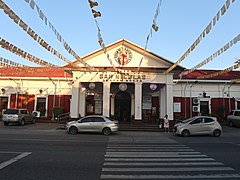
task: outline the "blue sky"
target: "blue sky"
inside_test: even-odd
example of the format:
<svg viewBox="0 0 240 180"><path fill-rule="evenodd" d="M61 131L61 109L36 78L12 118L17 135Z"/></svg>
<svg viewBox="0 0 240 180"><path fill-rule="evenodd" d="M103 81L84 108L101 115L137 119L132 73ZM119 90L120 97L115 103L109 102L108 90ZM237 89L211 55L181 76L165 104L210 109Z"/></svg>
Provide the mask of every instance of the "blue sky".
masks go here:
<svg viewBox="0 0 240 180"><path fill-rule="evenodd" d="M162 3L157 21L159 28L159 32L154 32L148 44L148 49L156 54L166 58L174 63L181 57L202 32L221 8L226 0L162 0ZM124 38L140 46L145 47L146 38L149 32L156 9L159 0L96 0L100 5L94 9L101 12L102 16L96 20L98 20L104 42L107 45ZM77 54L81 57L100 48L97 37L97 29L87 0L51 0L47 1L35 0L36 3L63 38ZM187 68L191 68L204 60L239 34L240 26L239 20L240 10L240 2L236 0L218 22L212 29L209 35L205 37L195 49L180 65ZM23 30L17 25L2 11L0 11L0 36L6 40L33 55L54 64L65 65L64 61L60 60L42 47L36 42ZM40 36L69 60L73 61L74 57L68 53L56 37L50 28L39 18L36 10L32 10L25 0L3 0L14 12ZM224 69L233 65L237 58L240 58L240 43L235 45L200 69ZM19 57L12 53L0 48L0 56L16 62L31 66L37 66L37 65Z"/></svg>

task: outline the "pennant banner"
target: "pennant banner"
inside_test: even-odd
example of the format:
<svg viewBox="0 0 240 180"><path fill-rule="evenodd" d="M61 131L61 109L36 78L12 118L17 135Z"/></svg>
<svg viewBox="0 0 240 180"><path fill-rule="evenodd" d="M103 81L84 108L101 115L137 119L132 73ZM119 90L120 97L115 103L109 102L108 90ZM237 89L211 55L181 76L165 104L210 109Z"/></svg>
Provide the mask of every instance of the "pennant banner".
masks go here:
<svg viewBox="0 0 240 180"><path fill-rule="evenodd" d="M44 40L36 33L22 20L1 0L0 1L2 6L6 15L7 15L18 25L29 35L37 42L43 47L50 52L59 58L68 63L71 63L71 61L66 58L53 48Z"/></svg>
<svg viewBox="0 0 240 180"><path fill-rule="evenodd" d="M35 72L34 68L20 64L21 63L17 63L8 59L1 57L0 58L0 66L9 68L21 71L23 71L23 67L24 68L24 72L29 72L33 73Z"/></svg>
<svg viewBox="0 0 240 180"><path fill-rule="evenodd" d="M215 16L211 21L200 35L195 41L180 58L177 62L176 62L168 69L164 72L161 74L167 74L172 70L181 62L197 47L202 40L202 39L206 37L212 29L213 25L214 27L218 21L219 21L220 17L224 15L229 8L231 3L230 0L226 0L225 4L224 4ZM232 0L232 3L234 3L234 0Z"/></svg>
<svg viewBox="0 0 240 180"><path fill-rule="evenodd" d="M197 65L190 69L181 73L180 74L179 76L181 77L190 73L196 70L196 69L201 67L205 65L211 61L215 58L219 56L220 55L225 52L234 45L240 41L240 34L226 44L220 49L211 55L206 59Z"/></svg>
<svg viewBox="0 0 240 180"><path fill-rule="evenodd" d="M235 65L232 66L225 69L221 71L218 71L218 72L206 75L197 77L197 79L204 79L211 78L222 75L222 74L235 70L233 69L238 69L240 66L240 60L239 58Z"/></svg>
<svg viewBox="0 0 240 180"><path fill-rule="evenodd" d="M101 17L101 13L99 11L95 11L93 8L93 7L98 6L98 2L94 2L91 0L87 0L89 1L89 5L92 11L92 14L94 18L96 26L97 26L98 34L98 42L103 51L106 55L108 60L115 71L119 71L118 70L111 59L109 53L108 53L106 48L101 34L101 30L100 29L99 24L96 19L97 17Z"/></svg>
<svg viewBox="0 0 240 180"><path fill-rule="evenodd" d="M76 58L76 61L80 62L82 64L86 67L90 69L91 70L97 70L97 69L92 67L89 65L84 61L81 58L69 45L62 37L57 31L55 27L52 24L47 18L46 16L40 8L36 3L34 0L25 0L25 2L29 4L30 7L34 10L36 6L36 11L37 11L40 18L41 19L45 22L46 26L47 24L51 30L52 30L56 37L62 44L67 52L72 55Z"/></svg>
<svg viewBox="0 0 240 180"><path fill-rule="evenodd" d="M139 73L140 69L140 68L143 60L146 53L146 51L150 37L152 37L152 29L156 32L157 32L159 28L156 22L157 20L157 18L160 13L160 9L162 2L162 0L160 0L160 1L157 6L156 13L155 13L152 25L150 29L150 31L146 39L145 47L143 55L139 63L138 70Z"/></svg>
<svg viewBox="0 0 240 180"><path fill-rule="evenodd" d="M0 37L0 46L5 49L25 59L31 62L33 62L37 64L42 66L46 66L57 67L57 66L46 61L40 59L24 51L10 43L4 39Z"/></svg>

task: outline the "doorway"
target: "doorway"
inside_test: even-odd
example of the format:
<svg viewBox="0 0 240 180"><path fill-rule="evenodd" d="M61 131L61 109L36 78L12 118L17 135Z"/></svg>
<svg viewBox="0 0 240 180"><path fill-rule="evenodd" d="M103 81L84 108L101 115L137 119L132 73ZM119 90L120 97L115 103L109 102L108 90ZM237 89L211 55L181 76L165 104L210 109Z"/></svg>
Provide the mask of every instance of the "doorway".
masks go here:
<svg viewBox="0 0 240 180"><path fill-rule="evenodd" d="M209 101L200 101L200 112L202 116L209 116L210 112L209 111Z"/></svg>
<svg viewBox="0 0 240 180"><path fill-rule="evenodd" d="M45 102L47 102L46 97L37 97L36 107L36 111L40 111L40 115L41 117L45 117L46 115L46 109L47 111L46 107L47 103Z"/></svg>
<svg viewBox="0 0 240 180"><path fill-rule="evenodd" d="M115 113L115 118L121 123L125 123L130 122L131 118L131 97L129 93L125 91L119 91L115 96L115 110L114 115Z"/></svg>

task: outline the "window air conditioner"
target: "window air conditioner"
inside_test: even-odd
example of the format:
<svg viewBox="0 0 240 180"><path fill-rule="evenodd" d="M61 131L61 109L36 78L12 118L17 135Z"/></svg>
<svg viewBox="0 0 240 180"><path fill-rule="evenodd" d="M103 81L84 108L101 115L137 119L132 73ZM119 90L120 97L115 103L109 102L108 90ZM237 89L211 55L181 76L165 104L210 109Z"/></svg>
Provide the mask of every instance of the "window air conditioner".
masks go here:
<svg viewBox="0 0 240 180"><path fill-rule="evenodd" d="M36 118L40 118L40 111L33 111L32 113Z"/></svg>
<svg viewBox="0 0 240 180"><path fill-rule="evenodd" d="M199 104L199 99L197 98L193 98L193 104Z"/></svg>
<svg viewBox="0 0 240 180"><path fill-rule="evenodd" d="M199 106L193 106L193 107L192 111L195 112L199 112Z"/></svg>

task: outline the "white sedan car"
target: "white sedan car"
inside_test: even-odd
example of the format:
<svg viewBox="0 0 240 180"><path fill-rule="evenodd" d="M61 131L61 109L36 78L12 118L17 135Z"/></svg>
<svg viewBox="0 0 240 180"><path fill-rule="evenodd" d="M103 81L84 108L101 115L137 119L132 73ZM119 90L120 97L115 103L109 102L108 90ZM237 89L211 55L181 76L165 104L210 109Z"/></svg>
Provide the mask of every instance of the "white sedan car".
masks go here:
<svg viewBox="0 0 240 180"><path fill-rule="evenodd" d="M183 121L174 125L174 132L185 137L187 136L194 135L208 134L218 137L220 136L222 132L222 128L220 124L218 122L216 117L204 116L196 116Z"/></svg>
<svg viewBox="0 0 240 180"><path fill-rule="evenodd" d="M99 115L91 115L82 118L76 121L67 122L66 125L66 130L71 134L76 134L79 132L99 132L104 134L105 135L109 135L113 132L119 131L118 130L118 121L112 119L108 117Z"/></svg>

